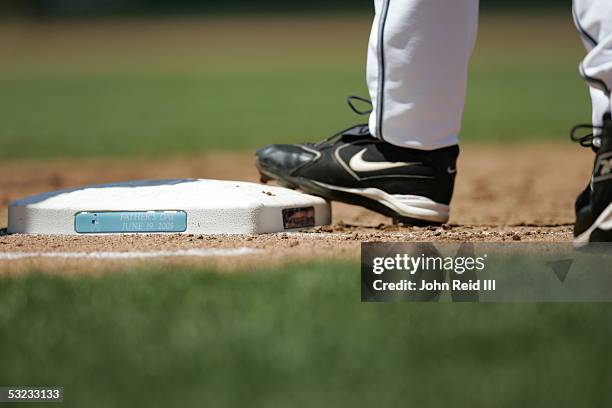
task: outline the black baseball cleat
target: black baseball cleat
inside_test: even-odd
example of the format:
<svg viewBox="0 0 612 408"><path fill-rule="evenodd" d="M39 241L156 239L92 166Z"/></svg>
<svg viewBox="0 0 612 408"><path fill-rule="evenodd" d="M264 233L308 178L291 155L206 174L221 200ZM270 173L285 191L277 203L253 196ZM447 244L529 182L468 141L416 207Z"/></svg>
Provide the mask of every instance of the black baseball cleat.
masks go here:
<svg viewBox="0 0 612 408"><path fill-rule="evenodd" d="M584 146L592 147L596 154L595 163L591 180L588 186L578 197L575 204L576 216L576 222L574 232L576 245L584 245L590 242L612 242L612 119L609 113L604 116L604 126L578 125L572 131L572 139ZM578 136L578 132L584 128L597 129L602 132L597 137L592 134L584 136Z"/></svg>
<svg viewBox="0 0 612 408"><path fill-rule="evenodd" d="M372 136L367 125L363 124L345 130L320 143L291 144L266 146L256 152L256 164L264 180L277 180L279 184L332 200L362 206L390 217L399 222L415 225L428 225L446 223L449 217L449 206L452 197L456 172L456 160L459 153L458 145L430 151L403 148L380 141Z"/></svg>

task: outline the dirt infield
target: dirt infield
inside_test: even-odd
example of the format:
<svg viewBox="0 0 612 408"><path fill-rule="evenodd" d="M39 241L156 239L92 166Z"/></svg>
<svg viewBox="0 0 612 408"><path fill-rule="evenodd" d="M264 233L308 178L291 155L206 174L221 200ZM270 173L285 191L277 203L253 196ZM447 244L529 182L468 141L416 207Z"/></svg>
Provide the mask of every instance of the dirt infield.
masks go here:
<svg viewBox="0 0 612 408"><path fill-rule="evenodd" d="M567 143L517 145L501 147L466 145L460 159L456 192L449 224L441 227L423 228L392 225L389 219L361 208L334 203L333 225L306 232L257 236L146 235L141 236L53 237L5 235L0 236L0 254L28 252L57 252L153 251L203 248L251 248L259 251L245 256L197 258L197 262L208 262L217 266L237 266L256 263L265 264L319 258L357 259L359 243L365 241L563 241L571 239L572 207L574 198L588 179L592 157L584 150ZM99 159L83 161L12 162L0 164L0 226L5 227L7 222L7 205L11 200L48 190L91 184L135 179L184 177L229 179L258 181L251 155L246 153L211 153L202 157L151 159ZM125 264L122 260L87 261L71 258L33 258L17 260L0 260L0 274L36 269L55 271L87 269L93 271ZM173 263L193 263L194 257L171 258Z"/></svg>

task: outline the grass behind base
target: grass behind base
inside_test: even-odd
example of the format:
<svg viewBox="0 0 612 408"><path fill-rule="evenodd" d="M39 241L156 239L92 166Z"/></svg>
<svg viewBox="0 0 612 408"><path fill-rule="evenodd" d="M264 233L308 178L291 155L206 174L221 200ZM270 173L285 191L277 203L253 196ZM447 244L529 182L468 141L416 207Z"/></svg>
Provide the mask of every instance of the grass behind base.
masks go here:
<svg viewBox="0 0 612 408"><path fill-rule="evenodd" d="M0 383L7 385L57 385L65 387L65 406L107 407L112 406L310 407L315 406L362 407L407 405L425 407L608 406L610 401L610 306L590 304L490 305L478 304L360 304L358 264L298 265L270 271L247 271L235 274L220 274L207 270L136 270L96 278L80 277L68 279L43 275L0 280Z"/></svg>
<svg viewBox="0 0 612 408"><path fill-rule="evenodd" d="M236 17L183 20L108 21L18 25L0 32L0 145L0 159L134 155L195 154L212 150L254 149L270 143L318 141L347 126L368 121L351 113L343 101L349 94L367 95L365 84L366 49L371 16L316 16ZM578 75L577 64L585 53L572 23L569 7L566 15L540 13L530 17L507 14L483 14L479 40L472 60L462 138L468 142L520 142L545 139L567 141L568 130L576 123L590 121L590 105L587 88Z"/></svg>
<svg viewBox="0 0 612 408"><path fill-rule="evenodd" d="M60 156L162 155L166 153L194 153L215 150L253 149L271 143L318 141L345 127L368 120L351 113L343 102L345 95L359 91L362 80L359 72L344 73L331 71L296 74L260 74L185 76L123 77L115 78L25 79L1 82L0 111L8 115L0 126L0 158L42 158ZM568 141L568 131L575 122L588 117L588 108L584 86L567 72L503 70L487 71L472 75L462 135L463 140L483 142L511 142L548 139Z"/></svg>

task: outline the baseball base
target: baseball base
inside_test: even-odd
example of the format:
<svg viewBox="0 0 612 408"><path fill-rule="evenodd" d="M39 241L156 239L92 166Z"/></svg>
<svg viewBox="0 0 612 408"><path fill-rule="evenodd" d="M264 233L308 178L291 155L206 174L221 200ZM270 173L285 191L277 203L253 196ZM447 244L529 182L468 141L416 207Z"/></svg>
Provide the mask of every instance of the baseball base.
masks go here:
<svg viewBox="0 0 612 408"><path fill-rule="evenodd" d="M331 208L324 199L288 189L244 182L198 179L174 179L170 180L149 180L89 186L81 188L44 193L12 202L9 206L9 233L60 235L99 234L177 233L188 234L257 234L299 230L311 227L329 224L331 220Z"/></svg>

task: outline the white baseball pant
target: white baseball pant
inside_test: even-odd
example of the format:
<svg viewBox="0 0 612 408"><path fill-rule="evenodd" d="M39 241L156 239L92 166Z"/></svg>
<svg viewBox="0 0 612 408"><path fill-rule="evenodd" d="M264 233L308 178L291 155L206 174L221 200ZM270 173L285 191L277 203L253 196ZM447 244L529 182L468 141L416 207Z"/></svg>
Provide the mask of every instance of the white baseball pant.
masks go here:
<svg viewBox="0 0 612 408"><path fill-rule="evenodd" d="M612 105L610 94L612 87L612 0L574 0L573 7L574 22L580 34L588 53L579 66L579 72L589 86L592 103L592 109L593 115L592 120L594 125L601 125L603 114L611 111ZM595 134L599 133L596 129Z"/></svg>
<svg viewBox="0 0 612 408"><path fill-rule="evenodd" d="M457 144L463 112L467 83L467 72L468 64L476 39L479 9L479 0L374 0L376 12L368 49L367 82L374 109L369 120L370 130L375 137L398 146L427 150L432 150ZM610 90L612 86L612 0L574 0L574 18L589 52L580 65L580 71L590 87L593 104L593 121L595 125L601 124L603 114L611 109Z"/></svg>

